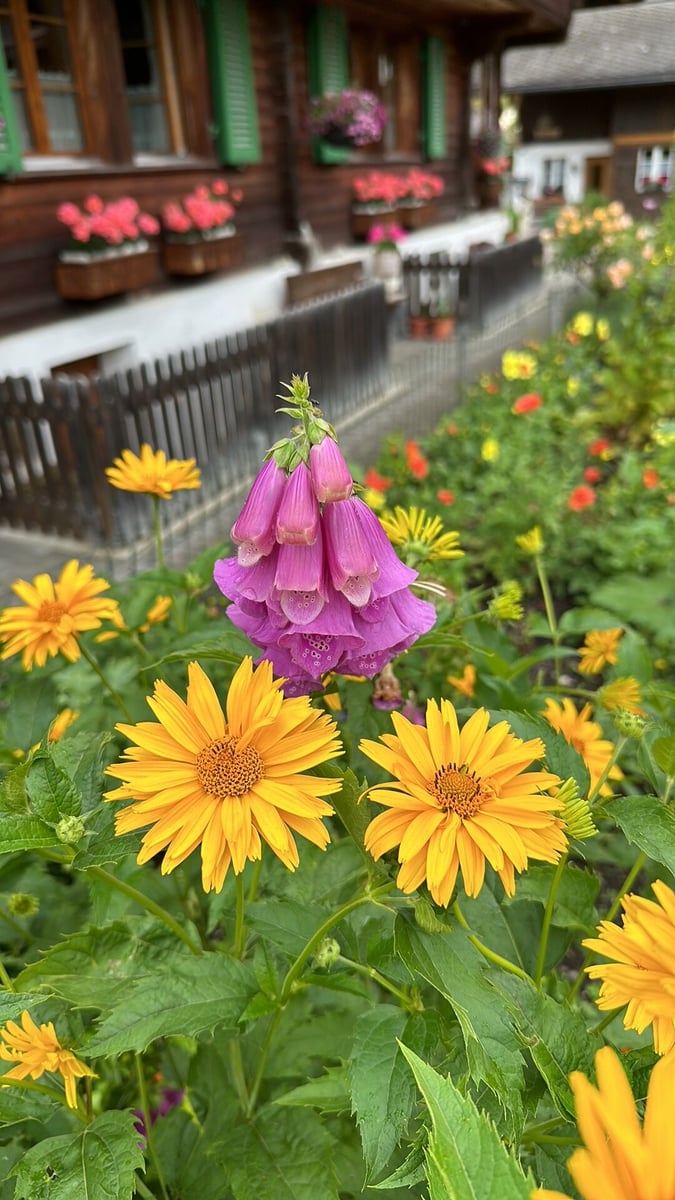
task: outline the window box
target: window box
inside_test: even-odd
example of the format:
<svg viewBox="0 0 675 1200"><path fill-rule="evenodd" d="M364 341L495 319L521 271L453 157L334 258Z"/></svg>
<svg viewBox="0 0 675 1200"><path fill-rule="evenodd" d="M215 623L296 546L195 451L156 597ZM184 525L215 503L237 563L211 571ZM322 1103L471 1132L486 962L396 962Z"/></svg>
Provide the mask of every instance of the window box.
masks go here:
<svg viewBox="0 0 675 1200"><path fill-rule="evenodd" d="M191 240L172 240L168 238L162 244L162 258L164 270L168 275L183 276L197 276L226 270L239 264L243 257L243 247L241 237L237 234L215 238L202 238Z"/></svg>
<svg viewBox="0 0 675 1200"><path fill-rule="evenodd" d="M425 227L433 222L436 206L433 201L402 202L397 208L397 215L404 229L413 230Z"/></svg>
<svg viewBox="0 0 675 1200"><path fill-rule="evenodd" d="M355 238L366 238L373 226L397 219L397 208L392 204L378 204L374 202L369 204L353 204L352 209L352 233Z"/></svg>
<svg viewBox="0 0 675 1200"><path fill-rule="evenodd" d="M148 247L140 251L131 252L91 254L86 261L84 255L80 256L81 262L66 258L58 261L55 270L56 287L62 297L69 300L97 300L153 286L159 280L159 255L157 249Z"/></svg>

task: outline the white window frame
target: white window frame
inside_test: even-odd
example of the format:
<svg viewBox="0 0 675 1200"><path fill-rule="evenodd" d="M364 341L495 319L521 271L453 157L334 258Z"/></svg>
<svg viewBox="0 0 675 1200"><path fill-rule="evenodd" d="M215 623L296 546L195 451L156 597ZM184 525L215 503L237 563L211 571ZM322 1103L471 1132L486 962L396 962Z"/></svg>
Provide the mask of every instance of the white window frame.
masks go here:
<svg viewBox="0 0 675 1200"><path fill-rule="evenodd" d="M639 148L637 153L634 185L636 193L641 194L650 190L659 183L660 179L665 178L667 182L663 185L663 191L672 191L673 163L674 152L672 146L663 144Z"/></svg>

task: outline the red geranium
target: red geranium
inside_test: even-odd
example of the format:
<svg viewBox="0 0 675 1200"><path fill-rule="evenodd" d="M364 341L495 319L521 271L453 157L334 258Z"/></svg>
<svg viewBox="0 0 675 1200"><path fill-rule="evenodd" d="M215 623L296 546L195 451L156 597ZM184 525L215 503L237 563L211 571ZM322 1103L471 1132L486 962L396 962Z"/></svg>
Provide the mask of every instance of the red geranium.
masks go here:
<svg viewBox="0 0 675 1200"><path fill-rule="evenodd" d="M379 474L374 468L370 468L366 473L364 480L364 486L379 492L385 492L391 485L391 480Z"/></svg>
<svg viewBox="0 0 675 1200"><path fill-rule="evenodd" d="M652 468L646 468L643 473L642 477L642 481L645 487L650 490L656 488L659 484L660 478L657 472Z"/></svg>
<svg viewBox="0 0 675 1200"><path fill-rule="evenodd" d="M594 466L590 466L584 470L584 479L590 484L597 483L602 477L602 473L600 469Z"/></svg>
<svg viewBox="0 0 675 1200"><path fill-rule="evenodd" d="M599 438L588 447L589 454L599 457L608 451L611 447L611 443L609 439L605 438Z"/></svg>
<svg viewBox="0 0 675 1200"><path fill-rule="evenodd" d="M528 393L517 398L512 407L512 412L517 415L534 411L541 407L542 403L542 398L540 394L536 393Z"/></svg>
<svg viewBox="0 0 675 1200"><path fill-rule="evenodd" d="M428 462L415 441L407 441L405 444L406 463L412 475L416 478L420 480L425 478L429 471L429 466Z"/></svg>
<svg viewBox="0 0 675 1200"><path fill-rule="evenodd" d="M567 503L569 508L573 511L580 511L593 505L596 499L596 493L592 487L585 485L579 485L573 490L568 499Z"/></svg>
<svg viewBox="0 0 675 1200"><path fill-rule="evenodd" d="M448 490L442 489L437 492L437 498L439 502L445 505L450 505L454 503L454 494Z"/></svg>

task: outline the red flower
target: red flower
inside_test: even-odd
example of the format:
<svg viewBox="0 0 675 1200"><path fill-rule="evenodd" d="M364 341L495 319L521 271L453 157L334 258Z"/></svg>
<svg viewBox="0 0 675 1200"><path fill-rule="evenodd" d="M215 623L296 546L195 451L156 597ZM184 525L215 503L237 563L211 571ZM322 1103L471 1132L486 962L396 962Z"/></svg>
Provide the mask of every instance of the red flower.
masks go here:
<svg viewBox="0 0 675 1200"><path fill-rule="evenodd" d="M379 474L374 468L370 468L366 473L364 480L364 486L379 492L385 492L391 485L391 480Z"/></svg>
<svg viewBox="0 0 675 1200"><path fill-rule="evenodd" d="M528 393L517 398L512 407L512 412L517 415L533 411L541 407L542 403L542 397L537 393Z"/></svg>
<svg viewBox="0 0 675 1200"><path fill-rule="evenodd" d="M645 487L650 490L656 488L659 484L660 478L657 472L652 468L646 468L643 473L642 477L642 481Z"/></svg>
<svg viewBox="0 0 675 1200"><path fill-rule="evenodd" d="M584 470L584 479L590 484L597 483L602 477L602 473L600 469L594 466L590 466Z"/></svg>
<svg viewBox="0 0 675 1200"><path fill-rule="evenodd" d="M450 436L457 436L460 431L458 426L454 423L449 423L446 427L446 433Z"/></svg>
<svg viewBox="0 0 675 1200"><path fill-rule="evenodd" d="M405 444L406 463L411 473L416 479L420 480L425 478L429 471L429 464L416 442L408 440Z"/></svg>
<svg viewBox="0 0 675 1200"><path fill-rule="evenodd" d="M490 382L485 385L485 389L486 393L492 395L497 393L499 389L498 384L494 382Z"/></svg>
<svg viewBox="0 0 675 1200"><path fill-rule="evenodd" d="M596 499L596 494L592 487L584 485L579 485L573 490L568 499L567 503L569 508L573 511L580 511L593 505Z"/></svg>
<svg viewBox="0 0 675 1200"><path fill-rule="evenodd" d="M611 448L611 443L609 439L605 438L600 438L591 444L588 448L589 454L599 457Z"/></svg>
<svg viewBox="0 0 675 1200"><path fill-rule="evenodd" d="M442 489L437 492L437 498L439 502L445 505L451 505L454 501L455 498L453 493L448 490Z"/></svg>

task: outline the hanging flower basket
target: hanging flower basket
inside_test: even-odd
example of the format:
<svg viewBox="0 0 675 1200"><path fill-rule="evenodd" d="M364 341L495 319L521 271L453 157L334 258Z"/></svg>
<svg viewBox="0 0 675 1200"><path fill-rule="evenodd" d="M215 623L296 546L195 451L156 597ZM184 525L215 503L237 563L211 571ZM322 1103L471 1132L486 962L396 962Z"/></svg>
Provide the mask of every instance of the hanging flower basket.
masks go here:
<svg viewBox="0 0 675 1200"><path fill-rule="evenodd" d="M189 240L173 240L167 237L162 246L162 257L164 270L168 275L181 276L197 276L227 270L241 262L243 255L243 247L241 237L235 234L228 234L215 238L200 238Z"/></svg>
<svg viewBox="0 0 675 1200"><path fill-rule="evenodd" d="M135 251L84 255L66 254L57 262L55 270L55 281L58 292L66 300L97 300L153 286L159 280L159 255L157 249L146 244Z"/></svg>
<svg viewBox="0 0 675 1200"><path fill-rule="evenodd" d="M311 98L308 119L308 128L310 133L333 145L359 147L380 142L387 120L387 111L375 94L366 90L345 89L338 93L328 93Z"/></svg>

